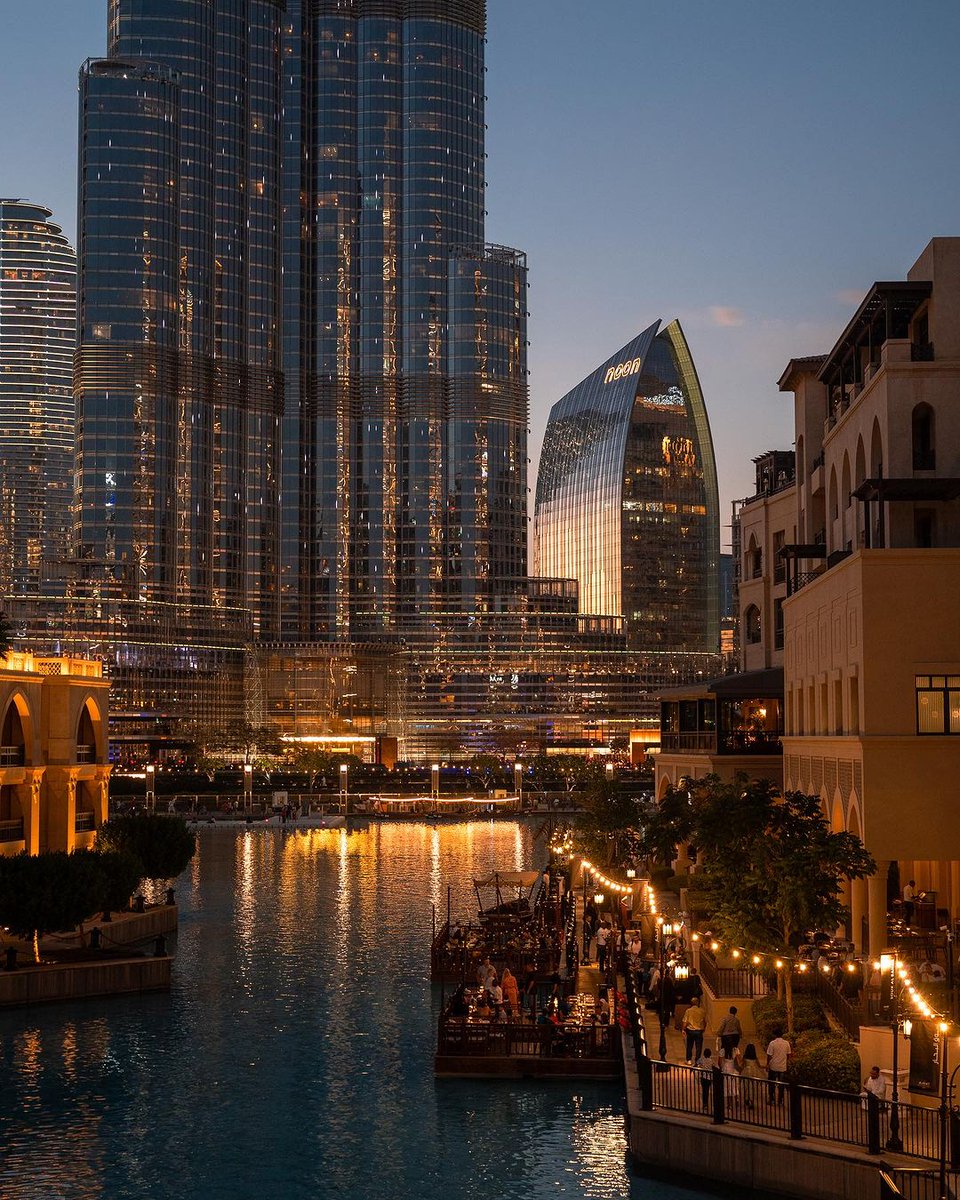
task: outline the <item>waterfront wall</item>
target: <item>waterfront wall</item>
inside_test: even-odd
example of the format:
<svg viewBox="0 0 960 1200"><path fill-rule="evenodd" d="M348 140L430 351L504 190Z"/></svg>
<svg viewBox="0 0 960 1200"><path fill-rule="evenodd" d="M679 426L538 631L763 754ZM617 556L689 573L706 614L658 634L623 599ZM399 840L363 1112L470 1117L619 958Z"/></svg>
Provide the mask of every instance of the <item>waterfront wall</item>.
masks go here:
<svg viewBox="0 0 960 1200"><path fill-rule="evenodd" d="M148 909L143 913L115 913L110 923L100 920L89 923L88 927L97 926L101 929L105 944L130 945L151 940L160 935L166 935L176 931L178 924L178 909L175 905L162 905Z"/></svg>
<svg viewBox="0 0 960 1200"><path fill-rule="evenodd" d="M32 1006L36 1004L101 996L170 990L172 957L162 956L24 967L8 972L0 972L0 1008Z"/></svg>
<svg viewBox="0 0 960 1200"><path fill-rule="evenodd" d="M660 1111L642 1111L632 1039L626 1032L622 1038L627 1097L629 1150L638 1164L802 1200L859 1200L877 1193L881 1160L853 1151L835 1152L824 1146L741 1127L717 1126Z"/></svg>

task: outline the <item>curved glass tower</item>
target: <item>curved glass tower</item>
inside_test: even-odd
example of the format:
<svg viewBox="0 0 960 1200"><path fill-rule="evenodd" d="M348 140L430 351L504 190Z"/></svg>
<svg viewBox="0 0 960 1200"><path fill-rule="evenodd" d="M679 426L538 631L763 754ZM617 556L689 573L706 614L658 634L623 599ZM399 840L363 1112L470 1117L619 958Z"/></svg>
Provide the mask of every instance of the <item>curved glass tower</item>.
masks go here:
<svg viewBox="0 0 960 1200"><path fill-rule="evenodd" d="M535 504L536 568L539 575L578 579L581 612L625 617L630 644L639 649L716 652L719 639L719 502L714 454L705 404L689 350L678 321L661 330L659 320L632 340L552 407L542 453Z"/></svg>
<svg viewBox="0 0 960 1200"><path fill-rule="evenodd" d="M63 564L69 555L74 451L73 355L76 342L76 256L49 209L21 200L0 198L0 596L62 592Z"/></svg>

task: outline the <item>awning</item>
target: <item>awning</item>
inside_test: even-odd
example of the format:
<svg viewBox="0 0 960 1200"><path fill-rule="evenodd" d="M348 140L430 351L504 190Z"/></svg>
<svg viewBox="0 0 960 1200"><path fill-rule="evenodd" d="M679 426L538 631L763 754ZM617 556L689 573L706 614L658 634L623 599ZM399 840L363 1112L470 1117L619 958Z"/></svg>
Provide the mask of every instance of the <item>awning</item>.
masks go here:
<svg viewBox="0 0 960 1200"><path fill-rule="evenodd" d="M484 878L473 880L476 888L503 887L532 887L540 877L540 872L533 870L526 871L515 871L495 872Z"/></svg>

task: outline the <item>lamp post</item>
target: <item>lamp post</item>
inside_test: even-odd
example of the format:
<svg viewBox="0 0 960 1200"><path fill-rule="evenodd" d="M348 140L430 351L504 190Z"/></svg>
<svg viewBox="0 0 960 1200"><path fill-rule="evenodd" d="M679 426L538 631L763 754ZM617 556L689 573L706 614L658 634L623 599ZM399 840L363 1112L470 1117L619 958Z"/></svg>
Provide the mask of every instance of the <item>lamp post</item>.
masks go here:
<svg viewBox="0 0 960 1200"><path fill-rule="evenodd" d="M523 763L518 761L514 763L514 782L515 790L517 794L520 808L522 809L523 805L523 796L522 792L523 778Z"/></svg>
<svg viewBox="0 0 960 1200"><path fill-rule="evenodd" d="M899 1046L901 1022L900 1004L902 983L896 951L892 954L888 953L881 954L880 960L882 980L885 972L890 972L890 995L892 1007L893 1046L892 1069L893 1073L891 1106L889 1122L889 1136L885 1146L889 1151L898 1153L902 1152L903 1144L899 1131L900 1126L899 1111ZM903 1021L904 1029L908 1037L907 1027L911 1022Z"/></svg>
<svg viewBox="0 0 960 1200"><path fill-rule="evenodd" d="M439 797L439 777L440 767L438 763L431 764L431 797L435 802Z"/></svg>
<svg viewBox="0 0 960 1200"><path fill-rule="evenodd" d="M588 868L582 867L582 874L583 896L583 930L582 934L583 950L583 965L589 964L589 942L587 934L587 898Z"/></svg>
<svg viewBox="0 0 960 1200"><path fill-rule="evenodd" d="M675 934L676 928L672 922L664 922L659 926L660 948L659 1012L660 1037L658 1050L661 1061L666 1061L667 1046L666 1041L666 991L665 987L667 966L666 953L667 940Z"/></svg>
<svg viewBox="0 0 960 1200"><path fill-rule="evenodd" d="M245 763L243 767L244 809L249 812L252 808L252 778L253 768L250 763Z"/></svg>
<svg viewBox="0 0 960 1200"><path fill-rule="evenodd" d="M155 807L155 766L149 763L146 768L146 806L148 811L152 812Z"/></svg>
<svg viewBox="0 0 960 1200"><path fill-rule="evenodd" d="M342 763L339 768L341 802L344 816L348 816L348 805L349 801L348 790L348 764Z"/></svg>
<svg viewBox="0 0 960 1200"><path fill-rule="evenodd" d="M947 1034L950 1026L948 1022L942 1021L938 1024L940 1039L941 1067L941 1077L939 1119L939 1200L947 1200L946 1170L947 1150L948 1108L947 1102L948 1090L947 1072L948 1048Z"/></svg>

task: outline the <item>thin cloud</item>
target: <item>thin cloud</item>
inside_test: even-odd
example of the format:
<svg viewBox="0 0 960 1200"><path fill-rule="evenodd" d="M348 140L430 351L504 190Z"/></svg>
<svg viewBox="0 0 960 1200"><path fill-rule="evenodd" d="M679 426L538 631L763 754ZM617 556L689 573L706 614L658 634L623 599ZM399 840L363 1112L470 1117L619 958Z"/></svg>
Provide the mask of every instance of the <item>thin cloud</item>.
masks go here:
<svg viewBox="0 0 960 1200"><path fill-rule="evenodd" d="M863 299L864 293L862 289L851 288L847 289L843 289L835 293L835 300L846 305L859 305Z"/></svg>
<svg viewBox="0 0 960 1200"><path fill-rule="evenodd" d="M711 320L714 325L721 327L737 327L744 324L744 315L740 309L730 306L711 306L709 310Z"/></svg>

